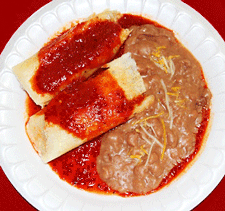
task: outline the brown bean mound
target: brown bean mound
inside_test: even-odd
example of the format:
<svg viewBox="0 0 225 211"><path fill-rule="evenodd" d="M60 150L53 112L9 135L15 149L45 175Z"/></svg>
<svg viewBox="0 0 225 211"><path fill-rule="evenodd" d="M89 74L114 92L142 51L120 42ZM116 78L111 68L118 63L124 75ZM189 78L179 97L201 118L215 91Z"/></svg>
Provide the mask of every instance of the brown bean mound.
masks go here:
<svg viewBox="0 0 225 211"><path fill-rule="evenodd" d="M125 52L131 52L132 56L135 60L142 76L147 90L146 95L155 95L155 104L143 112L137 115L131 120L105 134L102 139L100 154L97 160L97 169L101 179L106 182L108 186L122 193L129 192L144 194L158 187L162 180L178 162L192 154L195 149L196 135L201 124L203 108L209 108L211 98L211 94L205 83L202 73L202 69L200 65L190 52L179 43L172 32L166 29L152 25L144 25L140 26L133 26L131 35L125 43Z"/></svg>

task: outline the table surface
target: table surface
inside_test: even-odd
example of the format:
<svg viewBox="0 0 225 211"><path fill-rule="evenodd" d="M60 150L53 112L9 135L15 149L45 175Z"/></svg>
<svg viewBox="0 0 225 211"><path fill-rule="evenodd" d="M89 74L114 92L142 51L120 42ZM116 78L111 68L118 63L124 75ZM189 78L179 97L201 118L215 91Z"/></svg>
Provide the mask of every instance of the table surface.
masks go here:
<svg viewBox="0 0 225 211"><path fill-rule="evenodd" d="M4 49L5 45L13 34L22 23L39 8L51 1L52 0L21 0L19 1L7 1L1 2L0 11L0 22L1 30L0 49L0 53ZM182 1L189 5L200 13L209 21L225 40L225 0L184 0ZM14 188L9 181L0 167L0 210L3 211L13 210L22 211L35 211L36 209L25 200ZM211 194L199 205L193 211L199 211L203 210L212 211L220 211L225 210L225 177Z"/></svg>

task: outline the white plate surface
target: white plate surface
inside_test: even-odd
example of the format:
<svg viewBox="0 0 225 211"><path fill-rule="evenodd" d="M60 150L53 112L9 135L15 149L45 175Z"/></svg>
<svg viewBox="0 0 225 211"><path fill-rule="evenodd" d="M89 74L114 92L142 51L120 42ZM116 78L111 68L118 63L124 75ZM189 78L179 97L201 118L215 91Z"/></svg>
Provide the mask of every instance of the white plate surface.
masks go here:
<svg viewBox="0 0 225 211"><path fill-rule="evenodd" d="M198 13L185 4L178 0L65 0L63 1L54 1L43 7L29 18L16 32L6 46L1 56L0 67L0 164L13 185L29 202L39 210L82 211L108 211L113 210L146 211L150 208L157 211L178 210L190 210L198 204L213 190L223 177L225 172L225 73L225 45L223 40L213 27ZM101 12L106 8L118 10L122 12L134 12L140 14L147 14L150 18L175 31L177 37L195 56L201 63L208 84L213 94L212 105L212 112L213 116L212 125L205 149L193 166L181 177L167 187L156 193L147 196L128 198L124 198L116 196L99 195L76 189L58 178L48 165L44 165L33 149L26 135L24 127L24 106L26 96L12 72L12 67L37 52L48 39L65 24L74 19L86 17L95 12Z"/></svg>

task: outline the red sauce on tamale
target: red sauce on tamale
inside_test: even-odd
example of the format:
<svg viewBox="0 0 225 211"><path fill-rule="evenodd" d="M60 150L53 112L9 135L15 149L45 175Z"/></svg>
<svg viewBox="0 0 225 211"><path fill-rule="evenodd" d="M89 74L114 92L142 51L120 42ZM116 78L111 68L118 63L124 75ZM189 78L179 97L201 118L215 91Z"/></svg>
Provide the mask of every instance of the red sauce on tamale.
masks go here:
<svg viewBox="0 0 225 211"><path fill-rule="evenodd" d="M115 48L121 45L120 35L122 31L121 26L117 23L106 20L104 21L99 21L88 24L85 22L80 23L51 41L39 51L38 56L40 65L36 73L31 80L32 80L33 88L37 93L42 94L50 93L52 94L56 93L68 84L74 79L79 80L84 80L82 78L84 71L89 71L92 69L97 68L111 60L115 53Z"/></svg>

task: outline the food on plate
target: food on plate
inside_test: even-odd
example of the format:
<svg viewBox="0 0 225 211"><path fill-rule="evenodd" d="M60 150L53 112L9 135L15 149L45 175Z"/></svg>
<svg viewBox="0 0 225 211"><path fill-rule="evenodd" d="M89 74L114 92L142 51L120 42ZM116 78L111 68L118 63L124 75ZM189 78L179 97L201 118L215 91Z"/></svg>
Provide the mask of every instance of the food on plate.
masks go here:
<svg viewBox="0 0 225 211"><path fill-rule="evenodd" d="M127 29L123 29L117 22L121 15L119 12L113 11L106 11L100 14L91 16L86 20L77 24L54 38L37 53L23 62L14 67L13 70L25 91L27 92L36 104L43 106L47 104L59 91L63 89L74 80L83 81L95 72L100 67L107 62L111 61L129 34L131 32Z"/></svg>
<svg viewBox="0 0 225 211"><path fill-rule="evenodd" d="M60 178L77 187L85 190L100 193L117 194L121 196L133 196L149 194L158 190L166 185L182 172L186 167L196 156L202 147L206 134L210 117L211 93L204 78L201 66L194 56L179 42L172 31L148 19L138 15L120 14L116 19L116 23L129 35L111 62L107 64L105 59L101 62L102 68L85 81L72 81L66 88L53 98L47 106L37 113L31 116L27 124L27 132L32 143L44 162L48 162L52 169L58 174ZM128 73L132 71L132 76Z"/></svg>
<svg viewBox="0 0 225 211"><path fill-rule="evenodd" d="M153 103L154 97L150 95L146 96L142 93L146 92L142 78L137 70L135 61L131 57L129 52L106 65L108 69L102 72L98 75L82 83L77 84L76 82L71 84L57 95L44 109L31 116L27 124L27 133L34 147L44 162L48 162L84 143L129 120L133 115L142 111Z"/></svg>

